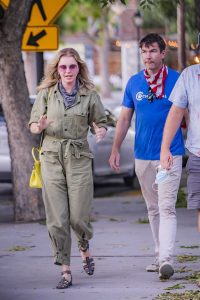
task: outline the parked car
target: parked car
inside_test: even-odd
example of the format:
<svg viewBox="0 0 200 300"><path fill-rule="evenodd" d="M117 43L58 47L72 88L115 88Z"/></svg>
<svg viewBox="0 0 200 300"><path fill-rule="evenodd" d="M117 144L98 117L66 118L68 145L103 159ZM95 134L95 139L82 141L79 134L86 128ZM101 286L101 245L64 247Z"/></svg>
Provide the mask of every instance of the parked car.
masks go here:
<svg viewBox="0 0 200 300"><path fill-rule="evenodd" d="M107 116L107 122L108 128L106 137L98 143L96 143L95 135L90 132L88 134L88 141L92 152L94 156L93 165L94 182L97 182L99 178L106 177L122 177L127 185L132 185L134 178L134 161L133 152L134 130L131 128L129 129L126 137L122 145L121 150L120 171L117 173L113 171L110 167L108 162L111 152L114 134L115 134L117 118L109 109L105 108L105 112ZM10 155L8 143L7 132L6 124L3 115L3 113L0 106L0 181L5 181L3 182L11 181L11 168Z"/></svg>
<svg viewBox="0 0 200 300"><path fill-rule="evenodd" d="M127 185L132 185L134 177L134 165L133 148L134 136L135 134L132 128L129 128L128 132L124 141L123 142L120 153L120 171L117 173L113 171L110 167L108 162L111 152L113 140L115 134L117 118L110 110L106 108L105 112L107 116L107 124L108 128L106 137L101 141L97 144L95 140L95 136L89 132L88 136L88 140L90 145L91 150L94 154L93 167L94 180L96 181L100 176L117 177L123 177L124 181Z"/></svg>
<svg viewBox="0 0 200 300"><path fill-rule="evenodd" d="M4 119L2 115L0 115L0 182L4 181L6 182L10 182L11 180L11 165L9 147L8 142L8 138L6 124Z"/></svg>

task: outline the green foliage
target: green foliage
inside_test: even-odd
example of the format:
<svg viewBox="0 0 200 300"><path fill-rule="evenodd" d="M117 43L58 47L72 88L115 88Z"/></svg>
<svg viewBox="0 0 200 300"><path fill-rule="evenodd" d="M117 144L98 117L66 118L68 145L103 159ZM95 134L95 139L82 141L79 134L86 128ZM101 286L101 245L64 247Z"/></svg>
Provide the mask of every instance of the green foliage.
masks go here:
<svg viewBox="0 0 200 300"><path fill-rule="evenodd" d="M103 7L104 7L110 4L113 4L118 1L114 0L99 0L99 1L102 6ZM126 0L120 0L121 3L125 5L126 5Z"/></svg>
<svg viewBox="0 0 200 300"><path fill-rule="evenodd" d="M40 220L39 223L41 225L46 225L46 219L42 219L44 220Z"/></svg>
<svg viewBox="0 0 200 300"><path fill-rule="evenodd" d="M163 290L168 290L181 289L185 288L185 286L181 284L176 284L174 285L166 288Z"/></svg>
<svg viewBox="0 0 200 300"><path fill-rule="evenodd" d="M191 274L185 277L184 279L187 280L192 283L199 285L200 281L200 271L196 271Z"/></svg>
<svg viewBox="0 0 200 300"><path fill-rule="evenodd" d="M190 290L192 291L186 291L182 293L172 293L168 292L157 296L154 300L199 300L200 298L200 291L194 291Z"/></svg>
<svg viewBox="0 0 200 300"><path fill-rule="evenodd" d="M144 23L143 28L156 28L165 27L166 34L171 34L177 32L177 4L181 1L177 0L170 0L172 1L166 0L140 0L140 6L143 11L144 19ZM196 13L195 8L195 4L194 0L185 0L185 22L187 37L189 43L197 43L198 30L195 23L195 15Z"/></svg>
<svg viewBox="0 0 200 300"><path fill-rule="evenodd" d="M153 5L154 6L161 4L164 5L172 6L176 5L181 1L179 0L170 0L172 1L166 0L140 0L140 5L142 9L147 9L151 10Z"/></svg>
<svg viewBox="0 0 200 300"><path fill-rule="evenodd" d="M75 1L70 1L70 4L65 7L62 13L59 18L58 18L56 23L60 26L61 30L61 33L65 32L66 33L74 33L80 31L87 31L88 29L88 18L91 17L95 20L99 18L101 14L102 10L102 8L98 1L88 0L79 0Z"/></svg>
<svg viewBox="0 0 200 300"><path fill-rule="evenodd" d="M177 256L177 258L178 262L183 263L191 261L197 261L198 259L198 257L197 256L187 255L181 255Z"/></svg>
<svg viewBox="0 0 200 300"><path fill-rule="evenodd" d="M8 251L13 252L24 251L32 249L34 246L22 246L16 245L18 246L14 246L13 248L8 249Z"/></svg>
<svg viewBox="0 0 200 300"><path fill-rule="evenodd" d="M187 269L186 266L181 267L183 268L178 269L177 268L175 272L178 273L187 273L193 270L189 269Z"/></svg>
<svg viewBox="0 0 200 300"><path fill-rule="evenodd" d="M149 223L149 219L147 218L139 218L137 222L139 224L148 224Z"/></svg>
<svg viewBox="0 0 200 300"><path fill-rule="evenodd" d="M192 245L190 246L180 246L180 248L189 249L198 249L200 246L196 245Z"/></svg>
<svg viewBox="0 0 200 300"><path fill-rule="evenodd" d="M187 207L187 204L186 195L183 189L180 188L178 192L177 198L176 207L177 208Z"/></svg>

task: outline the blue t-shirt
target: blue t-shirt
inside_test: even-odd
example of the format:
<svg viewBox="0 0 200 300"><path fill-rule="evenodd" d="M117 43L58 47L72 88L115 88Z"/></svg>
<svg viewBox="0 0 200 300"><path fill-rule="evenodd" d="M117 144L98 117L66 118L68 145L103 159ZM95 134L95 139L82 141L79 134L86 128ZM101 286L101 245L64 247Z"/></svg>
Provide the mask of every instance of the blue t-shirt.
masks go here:
<svg viewBox="0 0 200 300"><path fill-rule="evenodd" d="M171 92L179 76L179 73L169 68L168 69L168 74L165 83L164 94L162 99L155 98L153 102L148 102L148 90L149 86L145 77L144 76L144 70L135 75L130 78L128 82L125 90L124 97L122 105L129 108L133 108L136 114L135 127L135 133L134 154L135 158L139 159L148 160L160 160L160 153L163 131L165 123L167 116L172 104L168 99ZM173 155L184 155L184 144L182 135L181 128L179 128L171 144L170 150Z"/></svg>

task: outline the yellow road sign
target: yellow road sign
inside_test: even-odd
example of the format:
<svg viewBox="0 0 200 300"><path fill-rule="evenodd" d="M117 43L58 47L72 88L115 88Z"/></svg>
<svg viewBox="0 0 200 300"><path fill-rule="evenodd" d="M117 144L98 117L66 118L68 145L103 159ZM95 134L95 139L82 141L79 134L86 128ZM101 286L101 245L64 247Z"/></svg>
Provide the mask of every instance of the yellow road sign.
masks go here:
<svg viewBox="0 0 200 300"><path fill-rule="evenodd" d="M30 19L28 23L28 26L46 26L54 21L58 16L64 7L70 0L34 0L34 3L31 12ZM10 0L0 0L0 4L6 9L8 7Z"/></svg>
<svg viewBox="0 0 200 300"><path fill-rule="evenodd" d="M8 7L10 0L0 0L0 4L6 9Z"/></svg>
<svg viewBox="0 0 200 300"><path fill-rule="evenodd" d="M35 2L32 8L30 19L28 23L28 26L46 26L54 21L58 16L64 7L70 0L35 0Z"/></svg>
<svg viewBox="0 0 200 300"><path fill-rule="evenodd" d="M58 49L58 45L59 27L57 26L49 26L45 27L27 27L25 33L23 37L22 46L22 50L27 51L41 51L52 50L56 50Z"/></svg>
<svg viewBox="0 0 200 300"><path fill-rule="evenodd" d="M29 21L25 32L23 37L22 46L22 50L27 51L36 51L57 50L58 48L58 33L59 31L57 26L47 26L50 24L56 19L64 7L70 0L34 0L33 6L31 12ZM0 4L6 9L9 6L10 0L0 0Z"/></svg>

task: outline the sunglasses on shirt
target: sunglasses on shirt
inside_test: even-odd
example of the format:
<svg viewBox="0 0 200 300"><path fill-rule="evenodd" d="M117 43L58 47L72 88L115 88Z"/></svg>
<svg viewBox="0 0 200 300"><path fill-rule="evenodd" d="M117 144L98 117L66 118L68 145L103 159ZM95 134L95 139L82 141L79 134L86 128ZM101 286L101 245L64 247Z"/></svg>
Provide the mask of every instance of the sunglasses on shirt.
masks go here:
<svg viewBox="0 0 200 300"><path fill-rule="evenodd" d="M156 97L156 96L150 86L148 89L148 94L147 98L150 103L152 103Z"/></svg>
<svg viewBox="0 0 200 300"><path fill-rule="evenodd" d="M71 71L75 71L78 67L78 65L74 64L72 64L68 66L66 65L59 65L58 68L59 70L64 72L68 69Z"/></svg>

